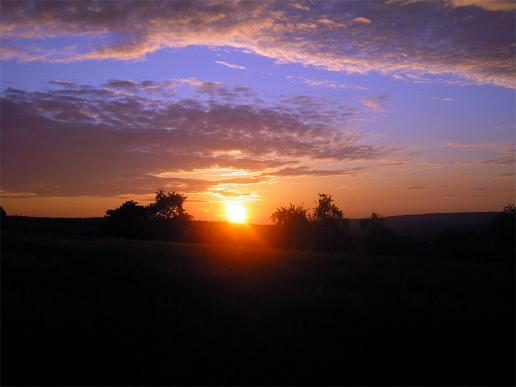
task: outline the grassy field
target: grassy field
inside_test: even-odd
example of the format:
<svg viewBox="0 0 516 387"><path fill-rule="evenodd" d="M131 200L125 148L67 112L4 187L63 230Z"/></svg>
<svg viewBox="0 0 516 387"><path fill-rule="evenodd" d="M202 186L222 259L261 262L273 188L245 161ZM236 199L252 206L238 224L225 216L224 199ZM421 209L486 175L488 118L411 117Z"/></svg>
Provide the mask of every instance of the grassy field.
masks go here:
<svg viewBox="0 0 516 387"><path fill-rule="evenodd" d="M67 384L138 385L203 384L430 385L514 385L515 336L514 262L460 262L413 258L337 255L283 250L120 240L89 237L63 237L14 232L2 238L2 384Z"/></svg>

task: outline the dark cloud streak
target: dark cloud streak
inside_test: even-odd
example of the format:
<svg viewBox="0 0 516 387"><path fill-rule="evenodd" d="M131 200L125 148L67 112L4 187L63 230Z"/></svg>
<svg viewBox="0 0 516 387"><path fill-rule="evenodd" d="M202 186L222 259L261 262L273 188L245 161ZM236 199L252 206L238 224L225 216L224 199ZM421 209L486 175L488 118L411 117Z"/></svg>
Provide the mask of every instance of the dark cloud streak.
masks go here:
<svg viewBox="0 0 516 387"><path fill-rule="evenodd" d="M185 192L202 192L212 186L223 184L251 184L263 181L264 177L218 181L179 178L170 173L217 167L242 169L259 174L266 170L276 169L276 176L310 175L317 176L349 174L347 171L324 171L299 169L280 169L300 162L321 161L371 160L389 153L391 149L360 144L357 135L347 136L339 128L323 123L323 115L313 119L296 109L285 106L236 105L216 99L209 101L182 99L153 99L137 93L154 83L113 80L100 87L69 85L56 90L29 92L10 88L5 91L1 99L1 189L11 192L29 192L44 196L69 196L73 195L106 196L134 193L149 193L162 186L180 189ZM132 88L135 94L119 94L120 89ZM232 91L250 93L247 89ZM165 172L169 177L157 177Z"/></svg>
<svg viewBox="0 0 516 387"><path fill-rule="evenodd" d="M134 60L165 47L184 47L192 45L229 46L254 52L274 59L281 63L293 62L353 73L375 71L386 74L404 74L417 77L422 74L445 74L467 78L476 82L515 88L514 7L501 6L482 7L481 1L339 1L296 2L278 1L218 1L214 2L144 1L54 2L30 1L16 2L6 1L2 3L1 33L4 40L1 58L28 61L66 62L109 59ZM37 44L20 46L19 39L37 39L78 35L89 35L104 39L98 46L63 47L59 50L43 50Z"/></svg>

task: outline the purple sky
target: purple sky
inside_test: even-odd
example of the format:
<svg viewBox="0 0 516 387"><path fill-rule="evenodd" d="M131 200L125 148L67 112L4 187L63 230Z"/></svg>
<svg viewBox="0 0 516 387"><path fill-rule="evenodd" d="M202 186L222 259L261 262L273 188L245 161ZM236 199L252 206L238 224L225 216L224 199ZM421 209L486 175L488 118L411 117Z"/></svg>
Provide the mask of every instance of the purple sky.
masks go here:
<svg viewBox="0 0 516 387"><path fill-rule="evenodd" d="M330 193L347 216L358 217L376 211L386 214L497 210L514 201L515 85L515 2L501 0L412 1L258 2L223 1L77 2L1 1L1 54L1 202L9 213L54 216L98 216L130 197L145 203L159 187L188 193L187 209L198 219L222 219L224 202L230 200L246 202L251 222L266 223L275 207L293 202L311 206L318 192Z"/></svg>

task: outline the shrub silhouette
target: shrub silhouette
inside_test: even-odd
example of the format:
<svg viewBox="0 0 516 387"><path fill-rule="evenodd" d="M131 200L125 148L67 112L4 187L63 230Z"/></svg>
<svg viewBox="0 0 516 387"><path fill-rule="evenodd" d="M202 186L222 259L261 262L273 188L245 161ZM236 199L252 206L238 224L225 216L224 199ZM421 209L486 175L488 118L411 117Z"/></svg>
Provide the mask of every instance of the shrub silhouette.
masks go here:
<svg viewBox="0 0 516 387"><path fill-rule="evenodd" d="M156 239L173 240L181 240L186 237L188 224L192 217L184 210L183 205L188 196L175 192L166 192L161 188L156 194L154 202L146 206L143 206L132 200L124 202L119 208L107 210L105 218L106 222L100 229L101 234L126 238Z"/></svg>

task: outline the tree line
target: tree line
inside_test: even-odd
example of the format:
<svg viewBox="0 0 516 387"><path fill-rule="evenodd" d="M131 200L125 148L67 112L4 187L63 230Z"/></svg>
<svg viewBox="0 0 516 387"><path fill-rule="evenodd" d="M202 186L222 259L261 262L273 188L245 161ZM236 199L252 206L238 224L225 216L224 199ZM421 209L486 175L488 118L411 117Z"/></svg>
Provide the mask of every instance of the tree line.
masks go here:
<svg viewBox="0 0 516 387"><path fill-rule="evenodd" d="M156 194L153 202L145 206L139 205L136 201L130 200L125 202L119 207L115 209L110 209L106 211L105 222L100 228L99 233L103 235L134 239L176 240L177 241L187 240L188 226L193 217L185 211L183 206L188 196L177 192L166 192L161 188Z"/></svg>
<svg viewBox="0 0 516 387"><path fill-rule="evenodd" d="M274 231L267 236L269 244L278 247L322 251L407 256L429 256L459 259L483 259L491 257L496 258L513 259L515 251L514 240L516 217L516 211L514 205L509 205L496 215L491 223L482 229L470 230L448 230L429 240L421 241L398 233L387 227L383 216L374 212L367 218L359 221L359 233L350 231L350 220L344 216L344 212L336 206L332 195L319 192L314 208L306 208L302 205L291 204L275 209L270 218L274 225ZM127 238L152 239L182 241L198 241L191 226L192 216L185 211L183 206L188 196L175 192L166 192L161 188L156 194L153 202L145 206L140 205L134 201L127 201L117 208L106 211L105 222L101 227L99 234Z"/></svg>
<svg viewBox="0 0 516 387"><path fill-rule="evenodd" d="M515 236L516 210L513 205L508 205L494 217L490 223L481 227L445 230L435 237L428 237L423 240L399 234L387 226L383 216L374 212L367 218L361 220L350 230L350 221L335 204L332 195L319 193L313 208L306 208L302 205L291 204L275 209L270 218L274 225L269 227L261 226L261 230L266 230L261 236L269 246L320 251L406 256L425 256L448 259L498 259L513 260L515 256ZM132 200L127 201L117 208L107 210L103 222L98 230L98 235L132 239L180 241L187 242L200 242L247 243L236 227L230 225L226 227L221 224L212 227L198 222L192 222L193 218L183 207L188 196L177 192L170 192L160 189L156 194L153 201L146 205L141 205ZM0 225L4 231L6 212L0 206ZM260 226L253 226L255 230Z"/></svg>

